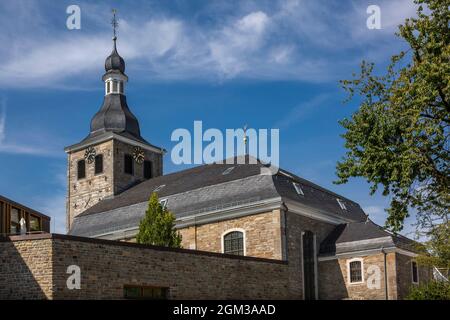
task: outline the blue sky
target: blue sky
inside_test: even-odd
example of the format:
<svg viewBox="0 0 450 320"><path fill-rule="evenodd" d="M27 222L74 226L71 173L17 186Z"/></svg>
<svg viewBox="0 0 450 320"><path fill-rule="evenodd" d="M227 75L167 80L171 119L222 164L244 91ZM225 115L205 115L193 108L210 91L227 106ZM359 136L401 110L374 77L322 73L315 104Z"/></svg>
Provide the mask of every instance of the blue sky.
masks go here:
<svg viewBox="0 0 450 320"><path fill-rule="evenodd" d="M362 59L373 61L381 71L391 55L406 46L394 33L398 24L416 12L410 0L358 1L271 0L245 1L137 1L14 1L0 0L0 121L0 194L44 212L52 217L52 231L65 232L66 156L62 148L80 141L88 134L90 119L101 105L104 92L102 81L104 60L111 50L111 8L117 8L119 17L118 50L126 62L129 79L127 90L128 104L140 121L142 135L153 144L166 148L169 152L165 158L165 173L184 169L170 162L170 149L176 144L170 141L171 132L178 128L193 129L194 120L203 120L203 128L239 128L246 124L253 128L280 128L280 163L283 168L359 202L374 221L383 225L388 199L379 195L370 196L367 182L355 178L345 185L334 185L336 163L345 153L338 120L348 117L357 109L357 103L342 104L345 95L338 83L339 79L350 78ZM81 7L81 30L66 29L66 7L75 3ZM367 7L376 3L381 9L381 30L370 30L366 27Z"/></svg>

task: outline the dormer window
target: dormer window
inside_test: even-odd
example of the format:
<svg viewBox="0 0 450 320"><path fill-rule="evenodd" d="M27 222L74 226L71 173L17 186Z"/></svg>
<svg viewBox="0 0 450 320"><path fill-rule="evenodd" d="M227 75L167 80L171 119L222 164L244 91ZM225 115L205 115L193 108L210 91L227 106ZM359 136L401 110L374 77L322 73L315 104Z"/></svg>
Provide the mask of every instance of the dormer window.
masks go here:
<svg viewBox="0 0 450 320"><path fill-rule="evenodd" d="M223 171L222 175L226 175L230 173L231 173L231 172L234 168L234 166L230 167Z"/></svg>
<svg viewBox="0 0 450 320"><path fill-rule="evenodd" d="M293 185L298 195L304 196L304 193L299 183L295 182L293 182Z"/></svg>
<svg viewBox="0 0 450 320"><path fill-rule="evenodd" d="M165 184L161 185L160 185L156 187L153 191L153 192L157 192L161 190L161 189L165 187Z"/></svg>
<svg viewBox="0 0 450 320"><path fill-rule="evenodd" d="M344 202L340 199L336 199L339 205L342 210L347 210L347 208Z"/></svg>
<svg viewBox="0 0 450 320"><path fill-rule="evenodd" d="M166 208L168 201L168 199L162 199L161 201L160 199L160 204L164 210Z"/></svg>

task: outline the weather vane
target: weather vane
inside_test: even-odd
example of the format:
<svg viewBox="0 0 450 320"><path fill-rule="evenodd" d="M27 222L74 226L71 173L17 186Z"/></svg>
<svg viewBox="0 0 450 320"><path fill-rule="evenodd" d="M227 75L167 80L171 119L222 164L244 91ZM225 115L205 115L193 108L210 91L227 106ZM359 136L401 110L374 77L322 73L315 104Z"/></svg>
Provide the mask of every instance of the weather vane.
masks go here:
<svg viewBox="0 0 450 320"><path fill-rule="evenodd" d="M116 30L118 27L119 26L116 18L116 14L117 10L116 9L112 9L113 17L111 24L113 27L114 41L116 38Z"/></svg>

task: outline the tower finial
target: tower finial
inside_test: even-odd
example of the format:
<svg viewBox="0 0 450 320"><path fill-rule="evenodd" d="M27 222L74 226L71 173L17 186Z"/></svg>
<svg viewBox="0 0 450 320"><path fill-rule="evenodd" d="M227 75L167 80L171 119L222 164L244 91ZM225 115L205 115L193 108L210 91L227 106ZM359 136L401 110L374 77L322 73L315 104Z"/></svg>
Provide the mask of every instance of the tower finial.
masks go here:
<svg viewBox="0 0 450 320"><path fill-rule="evenodd" d="M115 42L117 38L116 32L119 25L118 24L116 17L117 10L116 9L112 9L113 17L111 24L113 27L113 41Z"/></svg>
<svg viewBox="0 0 450 320"><path fill-rule="evenodd" d="M248 125L246 123L243 128L244 133L244 137L243 138L245 150L244 153L245 157L247 154L247 140L248 142L247 133L247 129Z"/></svg>

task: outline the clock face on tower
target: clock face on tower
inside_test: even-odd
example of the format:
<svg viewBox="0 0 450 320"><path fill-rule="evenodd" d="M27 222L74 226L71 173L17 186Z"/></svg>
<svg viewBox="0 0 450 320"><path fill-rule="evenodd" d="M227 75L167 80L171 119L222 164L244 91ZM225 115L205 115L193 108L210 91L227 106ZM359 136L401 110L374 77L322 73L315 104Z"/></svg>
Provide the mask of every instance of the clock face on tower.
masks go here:
<svg viewBox="0 0 450 320"><path fill-rule="evenodd" d="M132 154L133 158L138 164L142 164L144 162L145 156L144 151L139 147L135 147L133 148L133 152Z"/></svg>
<svg viewBox="0 0 450 320"><path fill-rule="evenodd" d="M84 154L85 159L89 164L93 163L95 159L96 153L95 149L92 147L88 147L85 152L85 156Z"/></svg>

